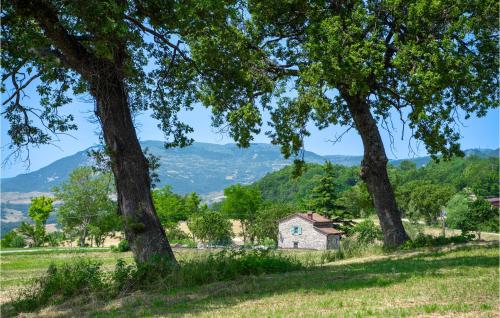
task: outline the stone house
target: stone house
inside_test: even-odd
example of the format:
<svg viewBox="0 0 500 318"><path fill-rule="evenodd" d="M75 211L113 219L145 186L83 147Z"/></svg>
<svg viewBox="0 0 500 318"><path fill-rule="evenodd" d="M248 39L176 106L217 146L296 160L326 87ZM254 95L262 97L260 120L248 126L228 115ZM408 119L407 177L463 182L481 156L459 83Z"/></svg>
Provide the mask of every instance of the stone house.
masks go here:
<svg viewBox="0 0 500 318"><path fill-rule="evenodd" d="M292 248L315 249L319 250L336 249L339 247L340 241L340 237L344 233L334 228L333 221L319 214L312 212L308 212L304 213L296 213L280 220L279 221L278 248Z"/></svg>

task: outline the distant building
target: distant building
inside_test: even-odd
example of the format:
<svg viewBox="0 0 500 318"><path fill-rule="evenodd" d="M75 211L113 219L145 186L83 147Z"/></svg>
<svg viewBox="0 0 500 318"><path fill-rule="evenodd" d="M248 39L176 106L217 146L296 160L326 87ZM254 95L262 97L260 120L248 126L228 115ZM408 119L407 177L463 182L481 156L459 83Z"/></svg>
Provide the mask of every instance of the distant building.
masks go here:
<svg viewBox="0 0 500 318"><path fill-rule="evenodd" d="M296 248L324 250L331 249L336 249L339 247L341 235L345 233L334 228L334 222L331 220L319 214L312 212L305 213L297 213L284 218L279 221L278 248Z"/></svg>
<svg viewBox="0 0 500 318"><path fill-rule="evenodd" d="M498 198L487 198L486 200L490 202L493 206L498 207L496 208L500 207L500 198L496 197Z"/></svg>

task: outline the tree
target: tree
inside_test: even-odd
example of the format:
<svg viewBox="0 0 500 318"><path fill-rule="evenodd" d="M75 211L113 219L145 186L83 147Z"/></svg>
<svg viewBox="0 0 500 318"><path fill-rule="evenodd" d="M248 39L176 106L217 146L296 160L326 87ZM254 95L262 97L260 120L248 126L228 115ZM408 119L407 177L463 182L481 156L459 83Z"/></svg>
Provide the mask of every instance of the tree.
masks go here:
<svg viewBox="0 0 500 318"><path fill-rule="evenodd" d="M318 212L321 214L329 215L338 214L338 207L336 204L338 197L340 184L339 186L338 181L338 174L335 170L333 165L330 161L326 161L324 168L324 173L321 177L317 186L311 191L309 201L309 207L313 210Z"/></svg>
<svg viewBox="0 0 500 318"><path fill-rule="evenodd" d="M186 136L193 129L179 120L177 114L182 109L189 109L197 99L197 80L205 76L196 65L194 56L204 47L187 47L188 38L202 37L200 30L208 30L207 25L222 29L240 9L237 3L201 2L195 1L179 2L94 0L65 2L46 0L9 0L2 3L2 92L8 92L2 102L6 109L1 113L9 122L9 134L12 141L11 148L17 156L32 145L50 144L58 134L66 134L77 128L71 114L65 115L59 109L72 100L73 95L91 97L95 104L94 112L102 129L102 137L109 155L116 188L119 211L124 217L125 233L137 262L143 262L155 254L162 254L176 261L154 207L150 191L151 179L147 169L150 164L141 150L132 119L136 112L150 109L167 137L167 146L186 146L193 141ZM32 99L23 99L29 91L38 93L41 103L37 106ZM30 85L36 85L36 90L29 90Z"/></svg>
<svg viewBox="0 0 500 318"><path fill-rule="evenodd" d="M45 225L48 218L50 214L53 210L53 199L49 197L41 196L32 199L28 212L28 214L33 221L38 222Z"/></svg>
<svg viewBox="0 0 500 318"><path fill-rule="evenodd" d="M45 226L47 220L50 214L53 210L53 199L45 196L41 196L32 199L30 206L28 210L28 214L34 223L33 225L25 222L21 223L18 229L18 232L30 240L33 246L36 247L42 246L45 241L46 237L46 233Z"/></svg>
<svg viewBox="0 0 500 318"><path fill-rule="evenodd" d="M230 243L233 235L231 222L221 213L215 211L207 210L202 213L192 216L188 221L188 228L195 237L205 243L217 245L226 245Z"/></svg>
<svg viewBox="0 0 500 318"><path fill-rule="evenodd" d="M62 225L64 231L68 233L76 232L76 234L79 238L79 246L85 246L87 241L88 236L93 237L95 242L100 245L106 235L110 232L119 228L120 223L120 219L117 214L117 210L116 203L110 199L112 192L112 177L108 174L95 173L91 167L80 167L71 172L68 180L64 182L58 187L54 188L54 192L57 199L63 202L58 208L57 213L58 222Z"/></svg>
<svg viewBox="0 0 500 318"><path fill-rule="evenodd" d="M456 229L461 229L464 233L468 231L466 224L468 223L469 211L469 203L471 194L462 191L452 196L448 202L445 208L446 214L446 222L449 227Z"/></svg>
<svg viewBox="0 0 500 318"><path fill-rule="evenodd" d="M152 193L154 205L162 225L168 227L179 222L187 220L191 215L198 212L201 200L197 194L193 193L183 196L173 193L170 186L167 185L160 189L156 189Z"/></svg>
<svg viewBox="0 0 500 318"><path fill-rule="evenodd" d="M296 207L290 204L282 203L270 203L268 202L261 205L261 207L257 210L255 219L249 230L250 232L250 236L257 238L261 242L267 239L272 239L277 245L278 234L279 230L278 225L279 220L297 211Z"/></svg>
<svg viewBox="0 0 500 318"><path fill-rule="evenodd" d="M247 187L237 184L224 189L225 198L221 206L221 211L229 218L240 220L244 239L246 242L249 238L253 242L253 238L248 231L255 219L256 213L262 201L260 192L254 187Z"/></svg>
<svg viewBox="0 0 500 318"><path fill-rule="evenodd" d="M411 194L407 212L410 219L416 220L423 218L429 224L436 222L443 208L450 199L454 193L454 190L448 185L444 185L425 184L416 187Z"/></svg>
<svg viewBox="0 0 500 318"><path fill-rule="evenodd" d="M468 217L465 221L465 223L461 224L461 228L466 231L476 231L478 235L478 239L481 239L481 231L487 226L492 228L497 231L498 231L499 212L498 208L492 206L490 202L481 197L478 197L474 200L469 201L468 206Z"/></svg>
<svg viewBox="0 0 500 318"><path fill-rule="evenodd" d="M241 21L233 18L231 27L222 30L210 29L212 43L202 36L199 40L210 59L203 59L207 65L219 65L219 72L210 73L211 80L204 88L202 100L212 106L218 127L229 124L230 134L241 144L247 144L253 133L258 132L262 121L257 104L271 110L272 130L269 135L274 143L281 145L284 156L301 156L304 145L303 139L310 134L311 120L321 129L335 124L357 129L363 142L364 152L360 175L372 196L384 235L384 243L389 246L398 246L408 239L403 227L392 187L387 172L387 157L379 129L379 125L391 132L389 118L394 115L408 126L412 137L423 142L433 158L447 159L454 155L461 155L458 130L459 114L484 116L489 108L497 107L496 97L498 93L497 25L498 7L495 1L460 1L450 0L431 2L426 0L410 1L305 1L251 0ZM219 86L220 79L231 76L231 83L223 87ZM212 52L225 48L226 56L211 56ZM237 61L234 56L238 50L244 50Z"/></svg>
<svg viewBox="0 0 500 318"><path fill-rule="evenodd" d="M359 182L342 193L337 201L337 205L341 206L345 213L355 218L366 217L374 214L375 210L373 206L373 201L367 189L366 184Z"/></svg>
<svg viewBox="0 0 500 318"><path fill-rule="evenodd" d="M24 221L20 223L20 224L17 230L19 233L30 241L30 246L37 247L42 246L45 241L46 233L44 225L40 223L30 224Z"/></svg>

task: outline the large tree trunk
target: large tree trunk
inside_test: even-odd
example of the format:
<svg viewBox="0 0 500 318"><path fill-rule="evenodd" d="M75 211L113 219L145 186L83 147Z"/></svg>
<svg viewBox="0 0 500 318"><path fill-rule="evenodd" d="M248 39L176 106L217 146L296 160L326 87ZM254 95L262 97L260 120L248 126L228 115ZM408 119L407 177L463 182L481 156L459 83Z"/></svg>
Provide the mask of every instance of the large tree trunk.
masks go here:
<svg viewBox="0 0 500 318"><path fill-rule="evenodd" d="M376 209L384 236L384 245L391 247L396 247L404 243L409 238L404 229L401 219L400 213L397 207L394 193L387 172L387 158L382 140L375 120L371 114L369 106L364 98L356 97L347 97L348 107L354 121L357 130L361 136L364 147L364 155L362 163L360 176L367 185L369 191L372 196L375 209Z"/></svg>
<svg viewBox="0 0 500 318"><path fill-rule="evenodd" d="M171 261L175 262L175 258L155 210L150 190L151 184L148 169L148 164L140 146L133 123L128 102L128 98L123 79L111 66L108 70L102 68L97 78L92 84L92 90L95 95L97 106L96 112L102 126L105 142L110 154L111 163L116 185L118 205L125 224L125 234L133 252L136 262L144 262L154 255L166 255Z"/></svg>

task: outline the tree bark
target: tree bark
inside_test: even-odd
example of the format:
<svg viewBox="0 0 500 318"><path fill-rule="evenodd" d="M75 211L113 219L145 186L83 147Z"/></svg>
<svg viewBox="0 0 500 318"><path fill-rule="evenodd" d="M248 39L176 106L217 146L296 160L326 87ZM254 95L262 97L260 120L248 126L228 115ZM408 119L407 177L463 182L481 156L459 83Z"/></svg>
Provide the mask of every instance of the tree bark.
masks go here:
<svg viewBox="0 0 500 318"><path fill-rule="evenodd" d="M45 35L58 50L58 57L64 65L80 74L89 84L91 93L96 102L96 114L100 121L106 145L109 149L118 198L119 210L124 219L126 237L129 242L137 262L145 262L152 256L156 254L166 255L171 261L175 262L175 258L155 211L152 201L147 161L143 154L137 138L130 111L123 70L128 59L125 40L118 38L109 39L114 43L113 59L100 57L91 52L75 36L65 29L59 18L57 9L48 1L38 0L14 0L18 14L29 19L34 18L43 30Z"/></svg>
<svg viewBox="0 0 500 318"><path fill-rule="evenodd" d="M401 216L397 206L394 193L387 172L387 165L388 161L380 134L376 122L371 113L365 98L354 96L345 96L349 110L354 121L356 128L362 139L364 150L364 156L361 165L360 177L366 183L373 200L384 236L384 245L391 247L395 247L399 246L409 239L405 231L401 220Z"/></svg>
<svg viewBox="0 0 500 318"><path fill-rule="evenodd" d="M128 95L126 91L123 78L114 66L101 67L91 84L91 88L97 104L96 112L101 124L106 145L110 153L111 165L115 180L119 210L124 219L125 229L125 235L132 249L136 262L144 262L154 255L163 255L175 263L175 257L155 210L151 194L151 184L148 169L148 164L140 146L133 123L128 102Z"/></svg>

